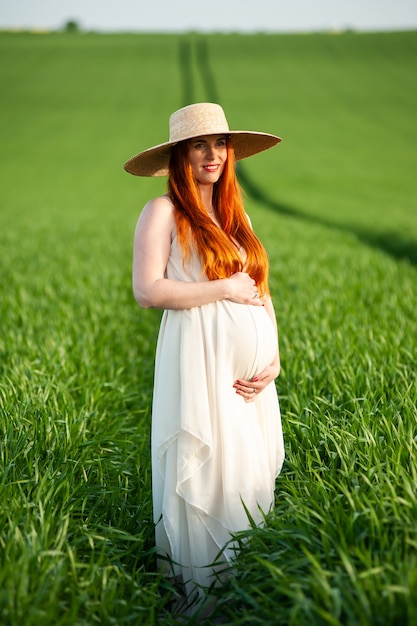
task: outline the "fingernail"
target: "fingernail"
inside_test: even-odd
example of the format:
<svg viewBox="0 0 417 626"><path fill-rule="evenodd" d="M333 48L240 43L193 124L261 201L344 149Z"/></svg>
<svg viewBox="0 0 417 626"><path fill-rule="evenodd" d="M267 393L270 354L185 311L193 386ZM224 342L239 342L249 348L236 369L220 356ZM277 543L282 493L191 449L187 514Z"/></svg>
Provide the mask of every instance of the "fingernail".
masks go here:
<svg viewBox="0 0 417 626"><path fill-rule="evenodd" d="M259 380L257 376L253 377L252 381L254 382L258 382L258 380Z"/></svg>

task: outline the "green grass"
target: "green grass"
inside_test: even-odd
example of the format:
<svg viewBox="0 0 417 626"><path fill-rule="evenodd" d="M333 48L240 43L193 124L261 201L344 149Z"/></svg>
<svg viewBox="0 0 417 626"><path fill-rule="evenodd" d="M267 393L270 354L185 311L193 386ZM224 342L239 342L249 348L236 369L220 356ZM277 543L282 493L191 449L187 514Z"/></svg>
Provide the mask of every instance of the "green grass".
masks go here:
<svg viewBox="0 0 417 626"><path fill-rule="evenodd" d="M271 282L280 330L282 373L277 383L282 408L287 460L277 483L276 506L263 527L241 534L242 549L229 583L220 591L217 613L229 624L342 625L413 625L417 620L417 437L416 152L417 141L416 33L299 36L177 35L0 35L1 114L0 119L0 238L2 271L0 320L0 623L6 626L73 626L176 623L168 611L169 589L155 569L151 500L149 433L154 351L160 312L138 310L131 295L130 272L133 229L143 203L165 189L165 181L140 179L124 174L121 164L136 151L166 140L168 114L188 101L221 99L232 127L275 132L284 138L278 149L252 158L240 171L248 192L247 209L271 256Z"/></svg>

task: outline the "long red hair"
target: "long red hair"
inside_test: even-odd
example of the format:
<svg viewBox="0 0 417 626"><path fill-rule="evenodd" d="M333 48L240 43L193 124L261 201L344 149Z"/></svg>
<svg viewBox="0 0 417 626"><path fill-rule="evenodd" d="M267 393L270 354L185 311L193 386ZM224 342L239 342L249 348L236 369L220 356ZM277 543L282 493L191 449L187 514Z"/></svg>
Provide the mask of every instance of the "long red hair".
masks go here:
<svg viewBox="0 0 417 626"><path fill-rule="evenodd" d="M183 251L184 263L189 257L194 246L202 262L203 273L210 280L228 277L239 271L245 271L254 279L261 297L269 293L268 284L268 258L265 249L253 231L245 211L241 191L236 177L234 149L227 138L227 157L221 177L214 185L213 194L213 207L220 225L220 229L211 219L204 208L197 182L194 176L188 156L188 141L181 142L172 147L169 168L168 191L175 208L175 213L178 239ZM242 247L247 255L244 263L237 247Z"/></svg>

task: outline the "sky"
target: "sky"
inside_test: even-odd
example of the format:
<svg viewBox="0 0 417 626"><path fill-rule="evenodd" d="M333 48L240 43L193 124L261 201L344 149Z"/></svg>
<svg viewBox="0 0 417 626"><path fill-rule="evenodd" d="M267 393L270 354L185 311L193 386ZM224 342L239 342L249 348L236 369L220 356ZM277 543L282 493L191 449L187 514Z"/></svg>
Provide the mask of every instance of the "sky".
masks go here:
<svg viewBox="0 0 417 626"><path fill-rule="evenodd" d="M351 29L363 31L394 30L417 30L417 0L209 0L205 3L201 0L0 0L0 29L60 29L69 21L76 21L83 30L93 30L107 32L129 31L146 32L186 32L192 30L202 32L296 32Z"/></svg>

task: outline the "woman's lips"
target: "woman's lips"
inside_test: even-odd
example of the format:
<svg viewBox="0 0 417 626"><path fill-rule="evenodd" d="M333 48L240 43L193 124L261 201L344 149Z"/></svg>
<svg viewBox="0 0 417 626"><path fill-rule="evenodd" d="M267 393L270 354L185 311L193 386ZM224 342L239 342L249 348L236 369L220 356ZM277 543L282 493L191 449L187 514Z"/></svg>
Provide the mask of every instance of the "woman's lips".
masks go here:
<svg viewBox="0 0 417 626"><path fill-rule="evenodd" d="M219 165L206 165L202 167L209 172L216 172L219 167Z"/></svg>

